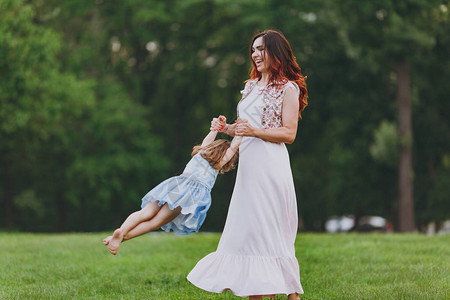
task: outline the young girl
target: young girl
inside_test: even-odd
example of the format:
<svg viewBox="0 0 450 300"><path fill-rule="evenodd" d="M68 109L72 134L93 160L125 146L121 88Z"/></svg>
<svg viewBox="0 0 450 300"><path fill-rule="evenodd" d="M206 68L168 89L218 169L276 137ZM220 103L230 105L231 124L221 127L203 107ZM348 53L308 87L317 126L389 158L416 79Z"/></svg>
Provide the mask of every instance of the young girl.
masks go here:
<svg viewBox="0 0 450 300"><path fill-rule="evenodd" d="M222 174L234 168L238 149L243 136L235 136L231 142L224 139L215 140L218 130L221 130L226 122L226 118L221 115L219 125L213 125L210 132L204 139L201 145L194 146L191 159L186 166L182 174L165 180L145 195L142 200L142 209L131 214L118 229L114 231L113 235L104 239L103 243L108 246L109 251L114 255L118 252L121 242L144 234L150 231L160 228L168 232L172 229L175 234L188 234L192 232L197 232L205 220L206 214L211 204L211 190L216 180L218 173Z"/></svg>

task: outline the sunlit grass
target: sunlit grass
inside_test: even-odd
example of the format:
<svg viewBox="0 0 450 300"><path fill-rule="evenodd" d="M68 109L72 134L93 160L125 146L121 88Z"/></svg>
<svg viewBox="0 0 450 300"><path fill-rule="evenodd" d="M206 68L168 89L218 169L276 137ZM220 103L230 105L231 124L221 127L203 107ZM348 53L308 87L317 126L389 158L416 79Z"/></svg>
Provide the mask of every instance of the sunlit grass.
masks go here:
<svg viewBox="0 0 450 300"><path fill-rule="evenodd" d="M106 234L36 234L0 233L0 299L240 299L229 292L222 294L208 293L193 286L184 278L200 258L216 249L220 234L200 234L183 237L162 233L150 234L123 244L117 256L110 255L101 241ZM301 270L301 279L305 292L300 299L449 299L450 273L450 236L429 237L415 234L400 235L360 234L331 235L325 234L301 234L297 237L296 248ZM280 295L276 299L286 299Z"/></svg>

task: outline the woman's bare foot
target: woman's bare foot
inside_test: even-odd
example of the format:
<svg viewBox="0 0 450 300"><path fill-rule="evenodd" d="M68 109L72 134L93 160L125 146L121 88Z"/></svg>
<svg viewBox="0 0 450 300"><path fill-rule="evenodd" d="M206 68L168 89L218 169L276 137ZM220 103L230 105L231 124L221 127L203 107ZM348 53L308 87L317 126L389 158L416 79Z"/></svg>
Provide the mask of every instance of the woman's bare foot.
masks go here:
<svg viewBox="0 0 450 300"><path fill-rule="evenodd" d="M120 246L120 245L123 240L123 235L120 228L115 230L111 239L109 243L108 248L111 254L116 255Z"/></svg>
<svg viewBox="0 0 450 300"><path fill-rule="evenodd" d="M112 239L113 236L112 235L107 237L103 240L103 244L105 245L108 245L109 244L111 239Z"/></svg>
<svg viewBox="0 0 450 300"><path fill-rule="evenodd" d="M292 293L294 294L289 294L288 296L288 300L298 300L300 299L298 293Z"/></svg>

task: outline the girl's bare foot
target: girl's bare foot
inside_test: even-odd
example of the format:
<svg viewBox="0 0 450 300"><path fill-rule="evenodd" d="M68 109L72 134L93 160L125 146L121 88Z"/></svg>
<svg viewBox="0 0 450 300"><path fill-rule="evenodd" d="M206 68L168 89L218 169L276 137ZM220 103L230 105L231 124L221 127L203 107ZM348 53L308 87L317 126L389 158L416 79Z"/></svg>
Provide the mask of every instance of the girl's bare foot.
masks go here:
<svg viewBox="0 0 450 300"><path fill-rule="evenodd" d="M108 245L109 244L111 239L112 239L113 236L112 235L107 237L103 240L103 244L105 245Z"/></svg>
<svg viewBox="0 0 450 300"><path fill-rule="evenodd" d="M120 246L120 245L123 240L123 235L120 228L115 230L111 239L109 243L108 248L111 254L116 255Z"/></svg>

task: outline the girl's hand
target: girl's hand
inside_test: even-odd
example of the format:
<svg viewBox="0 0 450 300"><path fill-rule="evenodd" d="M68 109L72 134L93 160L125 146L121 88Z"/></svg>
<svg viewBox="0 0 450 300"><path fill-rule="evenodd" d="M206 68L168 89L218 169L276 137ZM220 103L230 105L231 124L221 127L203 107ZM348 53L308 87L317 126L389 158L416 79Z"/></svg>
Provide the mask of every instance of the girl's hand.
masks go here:
<svg viewBox="0 0 450 300"><path fill-rule="evenodd" d="M239 118L241 119L236 120L237 124L235 131L235 134L238 136L255 136L255 128L248 123L248 120Z"/></svg>
<svg viewBox="0 0 450 300"><path fill-rule="evenodd" d="M226 124L226 117L221 115L217 118L213 118L211 122L211 125L210 130L213 131L223 132L224 128Z"/></svg>
<svg viewBox="0 0 450 300"><path fill-rule="evenodd" d="M220 115L218 119L220 125L220 129L219 132L224 132L226 124L226 117L222 115Z"/></svg>

